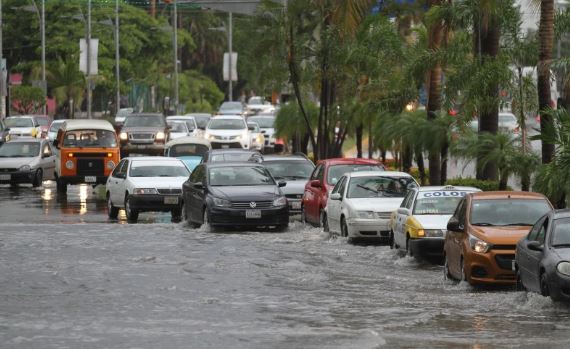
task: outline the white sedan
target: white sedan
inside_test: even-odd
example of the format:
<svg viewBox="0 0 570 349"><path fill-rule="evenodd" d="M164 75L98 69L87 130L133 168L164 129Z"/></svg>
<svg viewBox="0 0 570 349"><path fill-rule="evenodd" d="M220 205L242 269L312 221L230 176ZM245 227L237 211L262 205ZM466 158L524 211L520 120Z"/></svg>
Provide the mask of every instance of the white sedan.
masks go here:
<svg viewBox="0 0 570 349"><path fill-rule="evenodd" d="M182 185L188 179L190 172L181 160L168 157L128 157L121 160L109 177L106 184L108 213L110 218L116 219L120 208L124 208L128 220L134 222L138 220L139 212L148 211L171 211L173 220L179 219L181 214L182 196Z"/></svg>
<svg viewBox="0 0 570 349"><path fill-rule="evenodd" d="M342 236L348 237L350 241L357 239L378 239L388 242L390 235L390 221L391 213L399 207L406 193L410 189L418 187L418 184L412 176L404 172L386 171L368 171L364 172L354 172L343 175L337 183L327 201L327 219L329 228L332 233L338 233Z"/></svg>

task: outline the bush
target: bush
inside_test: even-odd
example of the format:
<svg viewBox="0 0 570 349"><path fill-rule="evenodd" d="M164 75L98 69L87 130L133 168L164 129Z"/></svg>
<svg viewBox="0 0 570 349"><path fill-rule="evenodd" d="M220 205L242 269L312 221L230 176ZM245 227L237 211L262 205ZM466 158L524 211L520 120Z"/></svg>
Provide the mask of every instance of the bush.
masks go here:
<svg viewBox="0 0 570 349"><path fill-rule="evenodd" d="M459 178L448 179L446 182L446 185L461 186L469 186L481 189L483 191L497 191L499 187L499 181L483 180L479 180L471 177L463 178L459 177ZM511 190L513 189L507 186L507 190Z"/></svg>

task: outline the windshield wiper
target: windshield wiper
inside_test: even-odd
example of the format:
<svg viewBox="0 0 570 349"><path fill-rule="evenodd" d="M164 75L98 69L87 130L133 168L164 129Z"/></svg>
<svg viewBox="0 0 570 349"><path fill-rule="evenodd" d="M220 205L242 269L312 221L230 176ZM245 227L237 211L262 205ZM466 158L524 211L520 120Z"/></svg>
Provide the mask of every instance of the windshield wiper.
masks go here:
<svg viewBox="0 0 570 349"><path fill-rule="evenodd" d="M527 223L510 223L508 224L504 224L500 226L533 226L533 224Z"/></svg>
<svg viewBox="0 0 570 349"><path fill-rule="evenodd" d="M375 193L379 193L380 191L364 186L360 184L357 184L357 187L370 191Z"/></svg>
<svg viewBox="0 0 570 349"><path fill-rule="evenodd" d="M563 247L567 248L570 247L570 243L561 243L563 244L557 244L551 246L555 248Z"/></svg>
<svg viewBox="0 0 570 349"><path fill-rule="evenodd" d="M479 223L472 223L472 225L479 226L494 226L494 224L485 222L481 222Z"/></svg>

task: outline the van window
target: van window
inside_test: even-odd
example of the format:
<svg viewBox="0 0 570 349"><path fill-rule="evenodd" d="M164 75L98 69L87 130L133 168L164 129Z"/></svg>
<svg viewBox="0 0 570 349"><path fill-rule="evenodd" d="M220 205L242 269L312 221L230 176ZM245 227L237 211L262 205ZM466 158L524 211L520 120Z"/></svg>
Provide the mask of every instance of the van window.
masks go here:
<svg viewBox="0 0 570 349"><path fill-rule="evenodd" d="M96 148L117 147L117 142L116 138L115 133L110 131L104 130L74 130L72 131L67 131L64 136L63 145L65 147Z"/></svg>

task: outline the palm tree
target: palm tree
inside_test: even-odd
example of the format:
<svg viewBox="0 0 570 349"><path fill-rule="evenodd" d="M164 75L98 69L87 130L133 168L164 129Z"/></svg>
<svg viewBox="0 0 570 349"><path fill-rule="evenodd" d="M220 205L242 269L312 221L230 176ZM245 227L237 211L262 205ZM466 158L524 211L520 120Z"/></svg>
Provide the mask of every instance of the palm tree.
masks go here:
<svg viewBox="0 0 570 349"><path fill-rule="evenodd" d="M552 57L554 34L554 0L541 0L540 3L539 42L538 69L538 79L537 79L539 103L539 110L541 114L540 123L541 133L547 133L553 128L552 121L549 113L545 113L551 106L550 75L550 68ZM542 140L542 163L546 164L551 162L553 158L555 150L554 145L546 140Z"/></svg>
<svg viewBox="0 0 570 349"><path fill-rule="evenodd" d="M76 57L73 54L64 60L60 58L53 65L52 63L47 75L49 83L55 96L59 106L65 113L67 118L74 118L74 113L76 108L81 105L85 88L85 78L83 74L78 68Z"/></svg>

